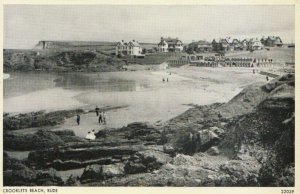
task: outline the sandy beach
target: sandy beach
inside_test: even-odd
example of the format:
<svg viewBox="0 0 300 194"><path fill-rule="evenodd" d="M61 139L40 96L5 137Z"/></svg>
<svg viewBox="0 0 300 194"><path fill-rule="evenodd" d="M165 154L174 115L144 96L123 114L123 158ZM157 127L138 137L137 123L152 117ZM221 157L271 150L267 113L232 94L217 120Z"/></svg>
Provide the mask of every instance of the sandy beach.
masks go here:
<svg viewBox="0 0 300 194"><path fill-rule="evenodd" d="M157 124L168 120L186 111L192 104L199 105L204 105L218 102L223 103L228 101L242 90L242 88L248 85L259 82L265 82L265 77L259 74L253 74L252 69L244 68L206 68L190 66L186 65L179 68L173 68L165 70L153 71L118 72L110 77L104 78L109 82L116 77L129 80L133 80L134 84L129 90L113 91L100 91L97 89L81 90L75 89L65 89L62 87L55 87L50 89L37 91L18 96L4 99L4 112L13 113L22 113L43 110L50 111L77 108L82 108L86 110L92 110L97 105L101 107L110 106L125 106L125 108L109 111L107 113L107 125L99 125L98 120L94 112L81 115L81 123L79 127L75 121L75 117L67 119L63 125L56 126L54 130L65 129L70 129L74 131L76 135L83 137L94 128L97 131L106 128L117 128L125 126L129 123L136 122L148 122ZM100 85L105 83L94 81ZM161 81L164 77L165 82ZM116 84L123 82L119 81Z"/></svg>

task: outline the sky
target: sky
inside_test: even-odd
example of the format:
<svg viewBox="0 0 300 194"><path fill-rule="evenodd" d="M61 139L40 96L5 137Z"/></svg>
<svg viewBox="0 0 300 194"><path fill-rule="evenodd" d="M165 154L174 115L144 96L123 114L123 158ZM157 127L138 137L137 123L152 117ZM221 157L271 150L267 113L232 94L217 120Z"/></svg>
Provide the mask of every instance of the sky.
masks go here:
<svg viewBox="0 0 300 194"><path fill-rule="evenodd" d="M246 38L276 35L280 36L284 42L289 43L294 42L295 36L295 13L293 5L255 5L251 6L247 5L195 5L123 5L4 5L4 48L10 48L21 49L32 48L41 40L48 40L69 41L73 40L82 41L111 41L113 42L123 40L128 41L133 39L142 42L158 43L161 37L172 37L181 39L184 43L188 43L194 40L206 40L210 41L214 38L229 37L240 38Z"/></svg>

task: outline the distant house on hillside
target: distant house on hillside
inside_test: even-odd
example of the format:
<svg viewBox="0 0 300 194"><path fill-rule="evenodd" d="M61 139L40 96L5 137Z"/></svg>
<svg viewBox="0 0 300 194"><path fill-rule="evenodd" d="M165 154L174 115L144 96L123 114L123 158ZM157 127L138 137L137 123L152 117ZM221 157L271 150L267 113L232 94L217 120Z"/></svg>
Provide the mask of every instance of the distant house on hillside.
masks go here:
<svg viewBox="0 0 300 194"><path fill-rule="evenodd" d="M280 47L284 44L283 43L280 37L278 36L268 36L268 38L262 43L266 46L273 47Z"/></svg>
<svg viewBox="0 0 300 194"><path fill-rule="evenodd" d="M212 43L204 40L200 40L200 41L190 43L187 47L187 49L190 53L194 52L201 53L206 52L210 52L214 49L212 47Z"/></svg>
<svg viewBox="0 0 300 194"><path fill-rule="evenodd" d="M116 55L127 55L127 43L122 40L122 41L117 43L116 48Z"/></svg>
<svg viewBox="0 0 300 194"><path fill-rule="evenodd" d="M264 46L261 42L261 40L257 39L251 39L248 44L249 45L249 49L252 50L262 50Z"/></svg>
<svg viewBox="0 0 300 194"><path fill-rule="evenodd" d="M219 41L216 41L215 38L212 42L212 45L213 51L220 52L225 52L229 50L230 50L230 44L228 40L229 39L219 39Z"/></svg>
<svg viewBox="0 0 300 194"><path fill-rule="evenodd" d="M240 44L243 51L244 50L248 50L249 42L247 39L243 39L245 40L242 40Z"/></svg>
<svg viewBox="0 0 300 194"><path fill-rule="evenodd" d="M248 43L247 39L243 39L245 40L242 40L240 44L242 48L242 50L248 50L248 46L249 42Z"/></svg>
<svg viewBox="0 0 300 194"><path fill-rule="evenodd" d="M183 45L182 41L177 38L169 38L171 37L165 38L161 37L161 39L159 43L158 44L158 51L161 52L182 52L183 50Z"/></svg>
<svg viewBox="0 0 300 194"><path fill-rule="evenodd" d="M263 36L260 40L263 45L267 45L266 44L267 37Z"/></svg>
<svg viewBox="0 0 300 194"><path fill-rule="evenodd" d="M201 52L211 52L212 50L212 44L210 42L203 40L201 40L197 42L197 44L196 51Z"/></svg>
<svg viewBox="0 0 300 194"><path fill-rule="evenodd" d="M142 48L138 42L134 40L129 42L129 43L124 42L124 40L121 40L123 41L117 43L116 48L116 55L127 55L138 56L142 55Z"/></svg>
<svg viewBox="0 0 300 194"><path fill-rule="evenodd" d="M230 44L230 50L233 51L243 50L243 48L241 42L237 39L233 39L231 43Z"/></svg>
<svg viewBox="0 0 300 194"><path fill-rule="evenodd" d="M130 41L128 44L128 54L131 55L137 56L142 54L142 49L140 45L137 41L133 40L134 41Z"/></svg>
<svg viewBox="0 0 300 194"><path fill-rule="evenodd" d="M46 41L42 40L44 41L39 41L37 45L36 44L35 49L43 49L41 50L49 49L53 49L59 46L59 43L61 44L63 43L53 41Z"/></svg>

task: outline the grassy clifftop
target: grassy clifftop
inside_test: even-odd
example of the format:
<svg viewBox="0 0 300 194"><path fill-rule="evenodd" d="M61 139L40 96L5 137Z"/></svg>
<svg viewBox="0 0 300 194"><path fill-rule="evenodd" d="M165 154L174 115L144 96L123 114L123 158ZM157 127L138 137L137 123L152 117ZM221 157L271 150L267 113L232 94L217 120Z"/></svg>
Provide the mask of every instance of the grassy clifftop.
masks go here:
<svg viewBox="0 0 300 194"><path fill-rule="evenodd" d="M60 50L54 49L56 50L4 50L4 72L17 71L44 71L46 70L61 71L116 71L121 70L126 63L122 60L111 57L110 55L103 51L91 50L73 50L64 49Z"/></svg>

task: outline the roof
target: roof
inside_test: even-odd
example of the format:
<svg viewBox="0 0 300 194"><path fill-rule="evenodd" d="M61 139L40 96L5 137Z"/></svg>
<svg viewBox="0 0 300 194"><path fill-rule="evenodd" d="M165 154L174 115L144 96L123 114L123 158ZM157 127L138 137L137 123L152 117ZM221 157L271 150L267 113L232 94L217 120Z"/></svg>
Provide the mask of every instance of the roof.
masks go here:
<svg viewBox="0 0 300 194"><path fill-rule="evenodd" d="M278 36L268 36L268 40L269 39L273 41L277 41L275 40L282 42L280 37Z"/></svg>
<svg viewBox="0 0 300 194"><path fill-rule="evenodd" d="M257 41L253 42L252 46L263 46L263 45L260 41Z"/></svg>
<svg viewBox="0 0 300 194"><path fill-rule="evenodd" d="M233 43L239 43L241 42L237 39L233 39L232 42Z"/></svg>
<svg viewBox="0 0 300 194"><path fill-rule="evenodd" d="M120 46L127 45L127 43L123 41L121 41L117 43L117 46Z"/></svg>
<svg viewBox="0 0 300 194"><path fill-rule="evenodd" d="M245 39L240 42L243 43L245 42L248 43L248 41L249 40Z"/></svg>
<svg viewBox="0 0 300 194"><path fill-rule="evenodd" d="M132 45L136 47L140 47L140 44L136 41L131 41L127 44L130 45Z"/></svg>
<svg viewBox="0 0 300 194"><path fill-rule="evenodd" d="M219 43L225 44L229 44L229 43L227 39L221 39L220 38Z"/></svg>
<svg viewBox="0 0 300 194"><path fill-rule="evenodd" d="M169 38L165 38L161 39L160 43L158 44L162 44L164 40L168 45L174 45L178 43L178 42L182 43L182 41L177 38L173 38L167 37Z"/></svg>

